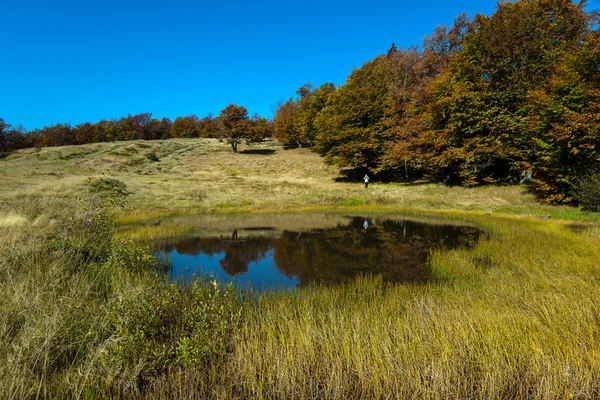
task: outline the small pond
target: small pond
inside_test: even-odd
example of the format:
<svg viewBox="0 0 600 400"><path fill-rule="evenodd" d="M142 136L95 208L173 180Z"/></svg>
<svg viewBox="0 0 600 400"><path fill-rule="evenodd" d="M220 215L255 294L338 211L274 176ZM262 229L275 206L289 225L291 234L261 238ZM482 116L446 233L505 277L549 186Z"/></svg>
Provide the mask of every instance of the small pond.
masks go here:
<svg viewBox="0 0 600 400"><path fill-rule="evenodd" d="M431 250L473 246L483 232L472 226L453 225L447 222L426 222L393 217L311 215L307 216L279 216L220 221L216 220L197 225L210 228L198 229L192 237L162 243L156 247L158 253L169 258L172 262L170 277L175 280L188 281L200 274L207 274L219 280L242 286L250 285L256 290L297 287L315 283L334 284L365 274L382 275L383 279L390 282L426 282L429 278L428 260Z"/></svg>

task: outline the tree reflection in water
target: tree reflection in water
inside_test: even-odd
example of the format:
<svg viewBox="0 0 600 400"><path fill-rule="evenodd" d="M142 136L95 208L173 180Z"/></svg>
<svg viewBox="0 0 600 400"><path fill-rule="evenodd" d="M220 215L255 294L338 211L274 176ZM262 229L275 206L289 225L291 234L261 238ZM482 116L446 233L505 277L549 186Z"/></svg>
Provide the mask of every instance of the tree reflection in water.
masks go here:
<svg viewBox="0 0 600 400"><path fill-rule="evenodd" d="M260 236L258 231L251 237L240 237L238 230L234 230L230 237L185 239L162 249L167 253L193 256L206 255L219 255L219 267L231 277L236 277L236 281L243 283L250 264L265 261L274 265L270 273L282 274L290 278L290 287L299 282L301 286L314 283L335 284L362 274L380 274L387 282L422 282L427 280L430 274L427 262L431 249L448 249L473 246L482 232L475 227L447 225L436 225L406 220L373 220L354 216L347 225L326 229L316 229L304 232L284 231L277 236ZM257 287L261 286L259 281L249 283ZM260 279L253 275L252 280Z"/></svg>

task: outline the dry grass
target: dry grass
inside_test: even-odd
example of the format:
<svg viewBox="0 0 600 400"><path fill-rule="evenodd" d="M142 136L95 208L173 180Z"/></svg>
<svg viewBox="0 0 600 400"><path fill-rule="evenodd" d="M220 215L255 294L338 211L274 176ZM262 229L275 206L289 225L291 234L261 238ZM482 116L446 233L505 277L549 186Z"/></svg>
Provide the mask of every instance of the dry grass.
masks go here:
<svg viewBox="0 0 600 400"><path fill-rule="evenodd" d="M10 213L5 215L0 215L0 227L10 227L21 226L27 223L28 222L27 218L21 215L17 214Z"/></svg>
<svg viewBox="0 0 600 400"><path fill-rule="evenodd" d="M367 191L360 183L336 181L342 177L336 168L325 165L319 156L306 149L285 150L268 142L260 145L241 149L241 153L233 155L226 144L211 139L173 139L166 141L144 141L94 144L43 149L38 153L33 150L20 151L1 161L3 166L0 176L0 201L13 204L29 198L63 199L85 194L88 180L102 177L116 179L124 183L129 193L128 203L134 212L161 210L166 213L180 210L200 212L280 211L322 207L327 209L338 206L368 206L393 210L404 209L434 209L508 213L524 215L550 215L554 217L583 218L590 214L579 213L568 207L552 207L540 204L522 186L502 187L491 186L471 189L430 184L416 185L373 183ZM153 162L145 156L154 151L159 157L159 162ZM263 152L243 153L244 149ZM131 218L129 210L124 218Z"/></svg>
<svg viewBox="0 0 600 400"><path fill-rule="evenodd" d="M374 184L366 191L360 183L337 182L340 174L306 149L286 151L267 142L258 147L272 154L232 154L226 145L210 140L179 139L161 142L126 142L20 151L0 161L0 398L329 398L333 399L370 398L546 398L600 398L600 233L597 215L570 208L541 205L521 187L450 188L437 185ZM91 184L100 179L122 181L127 193L127 209L119 213L120 236L144 241L244 226L268 225L284 229L274 211L289 213L284 223L301 229L308 218L295 212L320 211L309 224L336 225L346 213L368 214L391 211L419 219L467 221L492 233L473 248L431 253L432 282L424 285L386 285L377 277L366 277L339 287L312 287L290 293L273 293L243 299L239 323L229 338L227 356L217 364L170 365L142 383L139 374L145 364L116 364L118 372L104 370L107 350L127 341L135 332L117 334L110 322L110 306L127 298L135 305L140 295L156 289L157 305L172 305L173 297L161 297L161 281L137 274L134 267L149 256L122 246L99 261L90 261L90 254L107 239L89 229L90 239L81 245L80 231L68 227L72 219L88 225L96 217L87 210ZM154 163L145 156L153 150L160 159ZM150 306L147 317L160 327L162 320L155 320ZM144 318L144 302L136 310Z"/></svg>

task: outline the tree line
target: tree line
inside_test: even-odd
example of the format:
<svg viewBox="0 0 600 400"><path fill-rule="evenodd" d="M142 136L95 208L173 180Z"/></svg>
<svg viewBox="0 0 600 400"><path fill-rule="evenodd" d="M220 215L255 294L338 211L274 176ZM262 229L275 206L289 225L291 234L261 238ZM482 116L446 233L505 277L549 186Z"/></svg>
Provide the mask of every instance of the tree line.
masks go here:
<svg viewBox="0 0 600 400"><path fill-rule="evenodd" d="M144 113L106 120L102 120L96 123L87 122L72 126L67 123L61 123L27 131L21 125L14 127L0 118L0 152L7 152L24 148L54 146L77 145L91 143L131 140L162 140L170 138L216 138L224 140L231 145L235 153L238 145L243 142L250 143L259 141L266 137L272 136L273 131L270 121L258 115L249 116L246 107L231 104L224 108L218 116L214 117L210 114L201 119L194 115L179 117L172 121L168 118L157 119L152 117L152 113Z"/></svg>
<svg viewBox="0 0 600 400"><path fill-rule="evenodd" d="M259 141L272 134L288 147L310 147L331 164L372 173L386 179L410 182L425 180L455 185L508 184L526 182L545 201L556 203L573 203L578 182L600 167L600 41L598 13L585 11L585 1L557 0L498 1L495 12L491 16L477 15L472 19L460 14L451 27L439 27L418 46L402 49L392 45L389 51L355 69L340 88L328 82L316 88L309 84L303 85L290 100L279 103L272 122L257 115L250 117L244 107L229 104L216 118L209 115L201 119L195 116L155 119L148 113L80 125L58 124L26 132L22 126L12 127L0 119L0 152L29 147L56 146L121 140L211 137L226 140L235 152L239 143Z"/></svg>
<svg viewBox="0 0 600 400"><path fill-rule="evenodd" d="M572 203L578 180L600 166L600 41L597 13L585 11L585 3L566 0L499 1L492 16L476 15L471 21L464 14L457 17L451 27L439 27L418 47L399 49L393 44L387 53L376 57L353 71L344 84L336 89L332 84L302 86L291 99L279 104L274 120L275 137L290 147L311 147L333 165L370 171L388 179L411 182L422 180L468 186L490 183L505 184L528 182L543 200L555 203Z"/></svg>

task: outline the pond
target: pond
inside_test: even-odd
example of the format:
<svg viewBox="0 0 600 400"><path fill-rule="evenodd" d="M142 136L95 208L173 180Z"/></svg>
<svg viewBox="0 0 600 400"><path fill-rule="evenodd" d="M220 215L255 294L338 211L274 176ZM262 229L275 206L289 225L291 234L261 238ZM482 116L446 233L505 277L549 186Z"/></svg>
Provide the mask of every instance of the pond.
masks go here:
<svg viewBox="0 0 600 400"><path fill-rule="evenodd" d="M437 223L419 221L397 217L384 217L312 215L308 216L291 216L215 221L208 223L212 228L198 231L194 236L163 243L156 248L157 252L171 259L172 265L170 276L173 280L188 281L198 275L208 274L216 279L242 286L250 285L257 291L279 288L300 287L316 283L325 284L336 284L361 275L381 275L386 282L426 282L430 276L428 260L431 251L473 246L482 234L478 228L451 224L447 222Z"/></svg>

